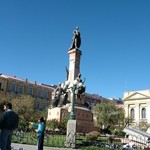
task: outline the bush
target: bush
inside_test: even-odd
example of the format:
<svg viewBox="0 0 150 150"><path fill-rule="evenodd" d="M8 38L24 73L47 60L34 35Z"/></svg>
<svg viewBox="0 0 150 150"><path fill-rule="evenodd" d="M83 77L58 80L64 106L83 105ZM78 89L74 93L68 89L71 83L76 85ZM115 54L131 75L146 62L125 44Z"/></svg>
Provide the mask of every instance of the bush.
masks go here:
<svg viewBox="0 0 150 150"><path fill-rule="evenodd" d="M92 140L97 140L97 139L100 135L101 134L97 131L91 131L93 132L89 132L86 136L86 139L89 140L94 141Z"/></svg>
<svg viewBox="0 0 150 150"><path fill-rule="evenodd" d="M118 128L114 130L113 129L112 134L118 136L123 136L121 137L125 136L125 133L121 130L124 130L122 128Z"/></svg>

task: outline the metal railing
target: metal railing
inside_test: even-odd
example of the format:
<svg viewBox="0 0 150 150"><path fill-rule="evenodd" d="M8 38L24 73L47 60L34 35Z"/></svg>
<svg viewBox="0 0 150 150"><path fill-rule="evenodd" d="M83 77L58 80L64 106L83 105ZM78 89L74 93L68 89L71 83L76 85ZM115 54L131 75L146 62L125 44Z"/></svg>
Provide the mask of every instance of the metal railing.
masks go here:
<svg viewBox="0 0 150 150"><path fill-rule="evenodd" d="M20 143L25 144L36 145L37 143L37 137L35 132L25 132L15 131L12 138L12 142L15 143ZM46 132L44 138L44 144L45 146L56 147L64 147L65 139L66 141L66 136L64 135L58 134L54 134Z"/></svg>
<svg viewBox="0 0 150 150"><path fill-rule="evenodd" d="M122 138L116 137L111 141L110 142L109 136L101 136L94 140L87 140L86 135L78 135L77 133L76 138L76 147L77 149L81 149L85 147L93 146L98 148L101 149L106 149L123 150L127 150L131 149L133 150L138 148L138 150L143 149L148 147L146 145L142 147L143 146L139 145L141 144L134 141L131 142L136 146L132 148L131 148L129 144L130 141L126 138ZM56 134L50 132L46 132L45 134L44 141L44 146L53 147L65 147L66 137L66 135L62 135L58 133L54 133ZM37 143L37 137L35 132L23 132L15 131L13 137L12 142L15 143L19 143L32 145L36 145Z"/></svg>

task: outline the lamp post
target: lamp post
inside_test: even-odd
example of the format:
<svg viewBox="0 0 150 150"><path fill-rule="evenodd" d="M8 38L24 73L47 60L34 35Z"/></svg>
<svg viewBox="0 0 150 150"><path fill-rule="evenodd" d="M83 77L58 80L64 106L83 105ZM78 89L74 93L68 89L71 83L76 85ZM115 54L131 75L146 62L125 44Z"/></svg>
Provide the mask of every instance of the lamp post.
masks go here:
<svg viewBox="0 0 150 150"><path fill-rule="evenodd" d="M79 88L83 86L83 84L75 79L72 84L70 88L71 88L71 95L72 93L71 98L71 111L69 115L69 120L75 120L75 116L74 112L75 108L74 109L75 99L75 95L79 93L78 92Z"/></svg>
<svg viewBox="0 0 150 150"><path fill-rule="evenodd" d="M81 86L83 86L83 84L76 79L70 84L71 85L67 88L71 91L71 108L69 116L69 119L67 125L67 132L65 146L68 148L75 148L76 144L76 129L77 121L75 119L75 112L74 114L75 106L75 95L80 93L78 93L80 90Z"/></svg>
<svg viewBox="0 0 150 150"><path fill-rule="evenodd" d="M70 94L72 94L71 101L71 111L69 115L69 120L75 120L74 108L75 98L76 85L73 85L71 88L72 93Z"/></svg>
<svg viewBox="0 0 150 150"><path fill-rule="evenodd" d="M71 111L69 115L69 120L75 120L75 116L74 111L75 107L74 109L75 97L75 96L77 88L78 81L75 79L72 83L70 88L71 90Z"/></svg>

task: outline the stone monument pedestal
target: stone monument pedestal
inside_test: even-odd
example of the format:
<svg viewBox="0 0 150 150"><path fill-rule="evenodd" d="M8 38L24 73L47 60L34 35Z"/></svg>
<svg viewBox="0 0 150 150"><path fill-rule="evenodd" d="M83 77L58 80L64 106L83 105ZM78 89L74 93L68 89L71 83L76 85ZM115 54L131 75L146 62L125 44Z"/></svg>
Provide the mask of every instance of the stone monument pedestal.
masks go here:
<svg viewBox="0 0 150 150"><path fill-rule="evenodd" d="M79 133L87 133L91 131L96 131L98 130L97 127L94 126L93 115L93 113L89 109L82 107L75 106L75 112L74 110L75 116L75 120L77 121L76 126L76 132ZM69 119L69 114L68 110L70 109L70 106L66 106L68 107L60 107L59 109L59 107L48 109L48 115L47 120L55 120L53 119L60 121L61 121L61 120L64 116L68 116Z"/></svg>
<svg viewBox="0 0 150 150"><path fill-rule="evenodd" d="M56 120L60 122L61 120L64 116L64 115L68 115L68 111L67 108L63 107L56 107L54 108L48 109L48 115L47 120Z"/></svg>

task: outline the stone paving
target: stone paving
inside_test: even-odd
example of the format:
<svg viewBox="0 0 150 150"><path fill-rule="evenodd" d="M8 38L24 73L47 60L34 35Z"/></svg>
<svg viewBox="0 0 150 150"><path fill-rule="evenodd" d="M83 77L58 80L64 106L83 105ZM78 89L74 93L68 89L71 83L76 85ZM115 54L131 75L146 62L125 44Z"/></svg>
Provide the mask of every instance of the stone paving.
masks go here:
<svg viewBox="0 0 150 150"><path fill-rule="evenodd" d="M32 145L20 144L12 143L12 150L36 150L36 145ZM43 150L72 150L72 148L64 148L50 147L45 147L45 145Z"/></svg>

